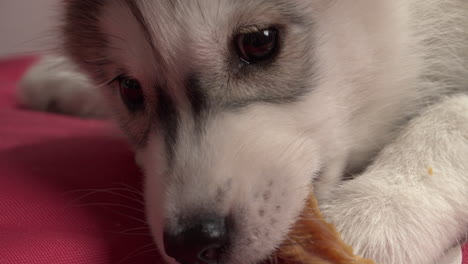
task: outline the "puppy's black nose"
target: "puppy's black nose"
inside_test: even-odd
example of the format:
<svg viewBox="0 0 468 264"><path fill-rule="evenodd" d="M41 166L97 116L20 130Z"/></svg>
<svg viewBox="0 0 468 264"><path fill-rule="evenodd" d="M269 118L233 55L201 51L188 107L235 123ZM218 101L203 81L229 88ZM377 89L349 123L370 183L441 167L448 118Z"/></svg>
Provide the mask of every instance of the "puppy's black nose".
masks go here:
<svg viewBox="0 0 468 264"><path fill-rule="evenodd" d="M207 217L209 218L193 219L183 222L184 226L176 231L164 231L164 241L166 254L175 259L181 264L218 264L222 254L228 242L228 230L225 219L220 217Z"/></svg>

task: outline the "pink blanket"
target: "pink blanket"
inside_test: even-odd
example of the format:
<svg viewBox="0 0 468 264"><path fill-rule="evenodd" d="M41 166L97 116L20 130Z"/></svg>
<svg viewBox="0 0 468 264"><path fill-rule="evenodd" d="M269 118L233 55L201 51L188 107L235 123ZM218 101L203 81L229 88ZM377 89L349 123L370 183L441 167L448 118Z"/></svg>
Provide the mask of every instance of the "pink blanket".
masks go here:
<svg viewBox="0 0 468 264"><path fill-rule="evenodd" d="M96 121L86 121L69 117L20 109L16 104L13 94L17 82L24 70L34 59L28 58L0 62L0 264L20 264L24 263L45 264L126 264L161 263L145 224L140 190L141 180L140 172L135 166L132 155L125 143L117 137L113 137L113 130L108 123Z"/></svg>
<svg viewBox="0 0 468 264"><path fill-rule="evenodd" d="M31 58L0 61L0 264L21 264L25 263L44 264L130 264L162 263L152 243L145 223L141 198L141 176L133 161L133 157L127 146L116 134L108 123L99 121L81 120L75 118L20 109L16 104L13 94L18 80L25 69L35 60ZM465 260L461 260L461 251L459 247L448 254L446 262L440 264L468 264L468 246L464 247Z"/></svg>

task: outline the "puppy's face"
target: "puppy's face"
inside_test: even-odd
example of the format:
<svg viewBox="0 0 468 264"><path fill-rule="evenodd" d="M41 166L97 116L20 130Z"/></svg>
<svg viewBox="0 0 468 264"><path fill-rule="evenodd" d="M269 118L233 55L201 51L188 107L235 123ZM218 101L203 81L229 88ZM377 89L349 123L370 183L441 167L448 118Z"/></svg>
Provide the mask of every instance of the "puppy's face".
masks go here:
<svg viewBox="0 0 468 264"><path fill-rule="evenodd" d="M346 74L358 80L362 66L353 62L356 56L365 56L360 48L357 55L353 43L345 43L339 36L354 34L347 26L349 21L340 22L333 31L326 27L343 11L331 12L327 1L283 0L194 1L68 0L65 30L65 47L73 58L84 67L102 88L119 122L137 151L137 159L144 171L146 179L145 188L148 220L159 248L183 264L200 263L255 263L266 258L282 241L301 210L315 176L321 168L342 146L353 105L347 103L352 89L341 83L350 81Z"/></svg>

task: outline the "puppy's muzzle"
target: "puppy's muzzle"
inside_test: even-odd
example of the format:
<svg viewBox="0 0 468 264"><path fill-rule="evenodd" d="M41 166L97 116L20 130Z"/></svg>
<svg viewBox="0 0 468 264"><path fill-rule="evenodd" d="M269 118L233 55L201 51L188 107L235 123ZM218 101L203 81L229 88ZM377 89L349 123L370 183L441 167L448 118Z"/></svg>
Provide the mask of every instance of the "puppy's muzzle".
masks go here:
<svg viewBox="0 0 468 264"><path fill-rule="evenodd" d="M184 220L182 225L175 230L170 231L166 230L164 233L164 241L166 254L174 259L181 264L218 264L229 242L229 232L226 219L224 217L210 216L211 217L197 218L193 218Z"/></svg>

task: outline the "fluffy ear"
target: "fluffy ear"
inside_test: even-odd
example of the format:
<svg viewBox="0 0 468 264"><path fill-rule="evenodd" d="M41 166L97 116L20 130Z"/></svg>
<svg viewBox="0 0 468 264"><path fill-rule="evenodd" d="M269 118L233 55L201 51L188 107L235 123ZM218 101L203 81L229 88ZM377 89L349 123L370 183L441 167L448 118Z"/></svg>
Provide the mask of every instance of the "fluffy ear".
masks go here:
<svg viewBox="0 0 468 264"><path fill-rule="evenodd" d="M97 79L103 78L102 73L98 63L102 65L105 61L100 59L105 57L105 50L107 42L105 36L98 27L100 15L108 0L64 0L64 10L62 31L64 50L67 55L79 65L85 69Z"/></svg>

